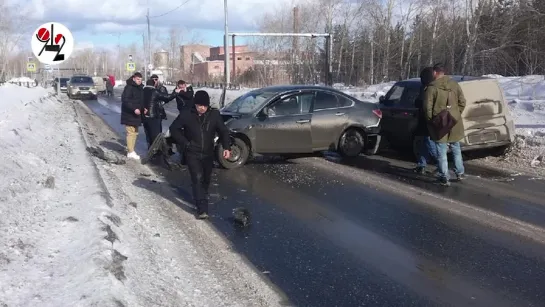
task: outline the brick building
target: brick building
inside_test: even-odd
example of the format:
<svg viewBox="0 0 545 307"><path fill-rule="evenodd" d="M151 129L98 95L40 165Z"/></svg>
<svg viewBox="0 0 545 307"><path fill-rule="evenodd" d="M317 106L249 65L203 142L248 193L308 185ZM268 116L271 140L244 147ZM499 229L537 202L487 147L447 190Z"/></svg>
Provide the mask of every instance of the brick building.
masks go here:
<svg viewBox="0 0 545 307"><path fill-rule="evenodd" d="M186 78L196 81L212 81L223 78L224 73L224 57L225 55L223 47L213 47L206 45L184 45L180 47L181 55L181 63L184 73L191 76ZM250 51L247 45L242 46L235 46L235 55L232 54L232 47L229 48L230 58L230 70L233 78L237 76L254 66L255 52ZM233 70L233 55L235 58L235 64Z"/></svg>

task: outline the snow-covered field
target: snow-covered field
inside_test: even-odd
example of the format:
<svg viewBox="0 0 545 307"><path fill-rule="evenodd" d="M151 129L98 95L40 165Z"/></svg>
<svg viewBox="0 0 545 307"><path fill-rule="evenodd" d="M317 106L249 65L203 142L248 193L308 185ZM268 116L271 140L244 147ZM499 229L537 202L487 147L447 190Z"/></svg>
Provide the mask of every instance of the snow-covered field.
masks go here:
<svg viewBox="0 0 545 307"><path fill-rule="evenodd" d="M114 132L101 132L109 129L89 111L77 113L77 102L59 101L50 91L40 87L28 88L7 84L0 88L0 155L3 161L0 170L0 273L0 307L37 306L65 307L70 306L280 306L282 297L265 283L255 271L218 236L208 223L198 221L190 214L179 208L172 200L170 187L165 185L164 192L152 192L144 182L161 189L160 178L153 176L148 168L133 161L117 164L91 158L87 148L90 138L103 133L101 140L114 140ZM96 121L93 127L89 125L92 120Z"/></svg>

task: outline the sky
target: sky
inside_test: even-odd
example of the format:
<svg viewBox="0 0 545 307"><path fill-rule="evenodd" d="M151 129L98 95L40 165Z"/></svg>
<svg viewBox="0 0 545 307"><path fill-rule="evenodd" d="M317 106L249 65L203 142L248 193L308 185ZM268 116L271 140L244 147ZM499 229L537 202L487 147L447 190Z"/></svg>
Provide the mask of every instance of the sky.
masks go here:
<svg viewBox="0 0 545 307"><path fill-rule="evenodd" d="M143 44L142 33L147 32L146 21L146 13L149 6L152 38L157 37L158 32L168 36L169 28L174 27L185 29L186 33L183 38L187 42L195 42L218 46L223 44L224 10L224 2L220 0L108 0L95 0L91 1L81 0L11 0L10 2L18 5L30 20L30 24L37 28L43 23L52 22L62 23L70 29L75 39L76 48L95 47L115 48L118 42L122 45L128 45L132 43ZM256 22L260 16L275 9L281 5L291 4L293 0L278 0L274 1L266 0L228 0L229 26L229 32L258 32ZM236 45L245 43L244 38L239 38Z"/></svg>

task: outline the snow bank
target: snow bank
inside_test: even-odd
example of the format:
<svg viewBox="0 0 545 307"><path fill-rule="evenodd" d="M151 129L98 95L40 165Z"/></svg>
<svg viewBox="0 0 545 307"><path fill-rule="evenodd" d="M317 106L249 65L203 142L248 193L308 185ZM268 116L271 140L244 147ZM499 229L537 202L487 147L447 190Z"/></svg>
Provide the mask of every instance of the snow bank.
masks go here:
<svg viewBox="0 0 545 307"><path fill-rule="evenodd" d="M0 306L60 306L93 305L109 306L113 304L112 295L115 291L107 272L111 268L114 251L104 237L108 234L102 229L106 226L99 219L109 209L82 140L81 134L72 114L47 90L41 87L27 88L11 84L0 87L0 151L3 161L0 171L0 288Z"/></svg>

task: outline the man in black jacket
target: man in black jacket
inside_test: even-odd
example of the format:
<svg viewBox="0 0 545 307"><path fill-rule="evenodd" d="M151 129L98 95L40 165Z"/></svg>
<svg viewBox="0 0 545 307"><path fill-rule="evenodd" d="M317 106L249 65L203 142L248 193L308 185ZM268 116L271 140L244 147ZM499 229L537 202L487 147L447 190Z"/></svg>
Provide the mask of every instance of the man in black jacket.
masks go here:
<svg viewBox="0 0 545 307"><path fill-rule="evenodd" d="M195 107L188 110L182 111L169 128L172 137L175 141L184 151L186 161L192 182L193 195L197 209L197 214L199 219L208 219L208 199L207 199L214 159L214 139L217 132L223 147L224 148L230 148L230 140L229 131L224 122L218 110L214 110L210 108L210 98L207 92L200 90L195 93L194 100ZM223 150L223 156L228 159L231 153L230 150Z"/></svg>
<svg viewBox="0 0 545 307"><path fill-rule="evenodd" d="M121 110L121 124L125 126L126 130L127 150L127 157L133 159L139 160L140 156L135 151L135 147L138 134L138 128L142 122L142 115L148 111L144 108L143 101L143 96L142 75L138 72L126 81L126 85L121 96L122 105Z"/></svg>
<svg viewBox="0 0 545 307"><path fill-rule="evenodd" d="M177 89L180 89L176 97L177 105L177 109L181 112L184 110L188 110L192 109L193 105L193 98L194 94L192 86L187 86L187 83L183 80L179 80L177 83Z"/></svg>
<svg viewBox="0 0 545 307"><path fill-rule="evenodd" d="M149 79L146 84L143 95L144 103L144 108L148 110L143 119L143 124L146 135L146 139L148 144L148 148L150 147L155 139L162 131L162 124L163 114L165 113L163 105L164 104L169 102L175 98L176 92L170 94L160 91L156 86L154 79Z"/></svg>

